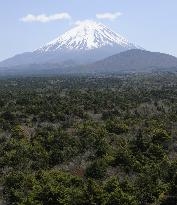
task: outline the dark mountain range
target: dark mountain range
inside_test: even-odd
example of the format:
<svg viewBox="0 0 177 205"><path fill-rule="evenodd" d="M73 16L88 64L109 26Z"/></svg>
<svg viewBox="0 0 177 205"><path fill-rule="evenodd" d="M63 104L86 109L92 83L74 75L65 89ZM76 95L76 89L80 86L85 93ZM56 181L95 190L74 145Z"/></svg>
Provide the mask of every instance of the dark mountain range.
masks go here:
<svg viewBox="0 0 177 205"><path fill-rule="evenodd" d="M166 71L173 72L177 71L177 58L173 56L166 54L155 52L146 51L144 50L134 49L132 50L126 51L112 56L100 61L91 64L85 65L78 65L72 61L66 61L63 63L58 64L56 63L34 64L30 64L26 65L11 67L10 68L6 67L0 69L0 75L14 75L25 74L29 75L44 74L57 74L80 73L111 73L134 72L143 72L162 71Z"/></svg>
<svg viewBox="0 0 177 205"><path fill-rule="evenodd" d="M142 50L137 49L133 49L133 50L126 51L112 56L105 59L86 66L82 68L83 72L107 72L142 72L161 71L177 71L177 58L173 56L170 55L157 52L153 52Z"/></svg>

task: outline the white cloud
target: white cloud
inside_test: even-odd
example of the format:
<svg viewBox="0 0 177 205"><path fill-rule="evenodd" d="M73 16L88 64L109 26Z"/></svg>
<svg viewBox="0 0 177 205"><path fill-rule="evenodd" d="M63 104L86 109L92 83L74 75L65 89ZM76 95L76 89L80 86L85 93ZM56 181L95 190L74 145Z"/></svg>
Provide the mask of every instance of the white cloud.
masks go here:
<svg viewBox="0 0 177 205"><path fill-rule="evenodd" d="M37 22L46 23L51 21L64 20L64 19L67 20L71 19L71 17L68 13L64 12L65 13L59 13L51 15L48 16L44 14L36 15L29 14L26 16L21 18L20 20L24 22Z"/></svg>
<svg viewBox="0 0 177 205"><path fill-rule="evenodd" d="M96 18L99 19L103 19L114 20L121 16L122 15L124 15L120 12L112 13L106 12L108 13L104 13L96 14Z"/></svg>

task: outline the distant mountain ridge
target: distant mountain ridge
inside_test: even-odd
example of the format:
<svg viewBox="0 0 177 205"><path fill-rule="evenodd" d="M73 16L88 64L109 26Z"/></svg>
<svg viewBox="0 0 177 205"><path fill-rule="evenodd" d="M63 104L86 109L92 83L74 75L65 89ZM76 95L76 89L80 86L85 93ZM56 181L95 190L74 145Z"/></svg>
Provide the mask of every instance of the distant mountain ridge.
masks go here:
<svg viewBox="0 0 177 205"><path fill-rule="evenodd" d="M7 68L0 69L0 75L17 75L21 74L32 75L38 75L42 74L46 75L48 74L52 75L59 74L84 74L117 73L122 73L135 72L137 73L141 72L164 71L173 72L177 72L177 58L173 56L166 54L156 52L152 52L143 50L134 49L132 50L126 51L112 56L97 62L86 65L78 65L71 61L68 61L63 64L48 63L42 64L30 64L23 66L18 66Z"/></svg>
<svg viewBox="0 0 177 205"><path fill-rule="evenodd" d="M55 63L62 63L63 61L74 60L77 64L94 62L123 51L139 48L139 47L132 43L131 43L126 39L120 35L114 32L101 23L97 23L93 21L86 21L81 23L65 33L49 43L34 51L20 54L13 57L0 62L0 67L8 67L12 66L32 64Z"/></svg>
<svg viewBox="0 0 177 205"><path fill-rule="evenodd" d="M167 54L156 52L152 52L144 50L137 49L133 49L128 51L127 51L114 55L102 60L86 66L82 68L86 72L127 72L131 71L138 72L149 72L154 70L163 71L177 71L177 58L173 56Z"/></svg>

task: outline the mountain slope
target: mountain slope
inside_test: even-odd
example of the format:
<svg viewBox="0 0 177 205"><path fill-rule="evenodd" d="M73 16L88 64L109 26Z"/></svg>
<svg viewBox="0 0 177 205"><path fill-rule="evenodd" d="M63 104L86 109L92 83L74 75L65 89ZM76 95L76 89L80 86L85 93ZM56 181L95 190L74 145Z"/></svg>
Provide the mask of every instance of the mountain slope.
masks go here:
<svg viewBox="0 0 177 205"><path fill-rule="evenodd" d="M84 72L115 72L128 71L143 72L147 72L155 70L160 71L164 71L162 70L169 71L177 71L177 58L173 56L170 55L157 52L152 52L143 50L135 49L131 49L133 50L126 51L112 56L105 59L89 65L82 68L83 71L84 69Z"/></svg>
<svg viewBox="0 0 177 205"><path fill-rule="evenodd" d="M30 64L36 63L38 64L45 63L60 63L64 61L73 60L79 64L84 63L93 62L107 57L117 53L131 49L139 48L135 44L129 43L126 39L112 31L108 28L102 24L91 21L88 21L81 23L67 32L57 38L44 46L32 52L25 53L17 55L2 62L0 64L1 67L5 67Z"/></svg>

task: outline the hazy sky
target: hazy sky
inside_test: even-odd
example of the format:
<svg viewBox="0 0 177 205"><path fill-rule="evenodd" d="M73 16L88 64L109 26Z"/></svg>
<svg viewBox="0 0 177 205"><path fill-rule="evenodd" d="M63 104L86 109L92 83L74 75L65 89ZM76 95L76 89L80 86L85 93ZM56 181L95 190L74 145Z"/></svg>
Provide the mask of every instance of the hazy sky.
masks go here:
<svg viewBox="0 0 177 205"><path fill-rule="evenodd" d="M0 0L0 60L13 56L13 55L27 51L31 51L52 40L74 25L75 21L81 21L87 19L91 19L105 24L113 30L127 38L128 40L141 46L148 50L168 53L177 56L177 0Z"/></svg>

